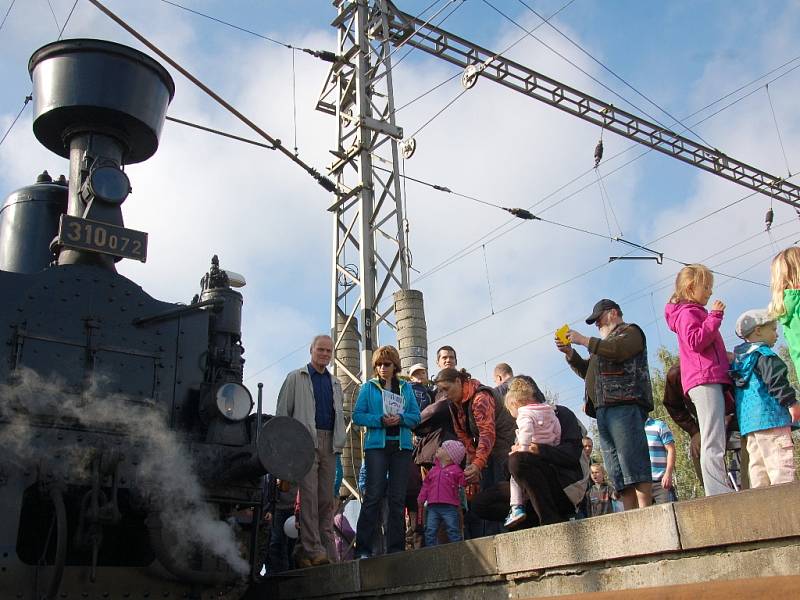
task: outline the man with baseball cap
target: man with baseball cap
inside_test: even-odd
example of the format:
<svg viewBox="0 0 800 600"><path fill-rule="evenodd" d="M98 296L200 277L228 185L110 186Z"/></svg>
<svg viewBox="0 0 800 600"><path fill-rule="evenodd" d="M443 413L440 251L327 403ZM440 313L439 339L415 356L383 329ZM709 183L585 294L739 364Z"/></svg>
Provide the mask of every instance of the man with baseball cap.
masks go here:
<svg viewBox="0 0 800 600"><path fill-rule="evenodd" d="M585 398L584 413L597 419L601 449L608 476L620 496L625 510L649 506L651 502L651 468L647 440L644 427L648 414L653 408L645 335L640 326L623 322L621 307L611 299L602 299L595 304L585 323L597 325L600 337L588 337L572 329L567 334L570 343L562 344L556 336L556 345L565 355L572 370L585 380ZM586 346L590 356L585 360L571 345Z"/></svg>

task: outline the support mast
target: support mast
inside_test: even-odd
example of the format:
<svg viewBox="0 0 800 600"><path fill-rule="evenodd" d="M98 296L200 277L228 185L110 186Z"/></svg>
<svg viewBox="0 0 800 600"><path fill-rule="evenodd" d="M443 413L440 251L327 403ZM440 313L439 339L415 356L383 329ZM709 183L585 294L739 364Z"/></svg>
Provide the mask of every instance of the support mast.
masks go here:
<svg viewBox="0 0 800 600"><path fill-rule="evenodd" d="M334 343L334 371L343 383L345 394L345 412L348 419L360 384L372 375L372 352L378 345L378 330L383 325L395 329L393 292L409 289L409 269L399 177L398 140L402 138L402 130L395 125L388 15L386 0L332 0L338 14L332 24L338 31L337 60L332 66L317 105L318 110L336 116L338 131L334 160L328 171L340 191L330 210L333 214L333 264L331 284L331 324ZM346 485L354 481L361 458L360 439L348 424L348 444L343 457Z"/></svg>

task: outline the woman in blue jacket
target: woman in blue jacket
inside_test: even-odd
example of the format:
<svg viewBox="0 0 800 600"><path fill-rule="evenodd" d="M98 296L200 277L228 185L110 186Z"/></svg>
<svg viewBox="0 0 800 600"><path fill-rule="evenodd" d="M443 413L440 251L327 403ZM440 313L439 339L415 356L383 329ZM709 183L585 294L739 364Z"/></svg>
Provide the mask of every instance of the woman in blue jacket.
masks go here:
<svg viewBox="0 0 800 600"><path fill-rule="evenodd" d="M380 514L380 506L385 496L388 500L387 552L391 553L405 550L404 502L412 453L412 428L418 424L420 419L419 409L411 385L398 377L401 370L400 359L397 349L391 346L382 346L373 353L372 362L376 377L362 384L352 417L353 423L368 428L364 443L366 471L366 491L357 526L356 550L358 558L365 558L373 555L373 544Z"/></svg>

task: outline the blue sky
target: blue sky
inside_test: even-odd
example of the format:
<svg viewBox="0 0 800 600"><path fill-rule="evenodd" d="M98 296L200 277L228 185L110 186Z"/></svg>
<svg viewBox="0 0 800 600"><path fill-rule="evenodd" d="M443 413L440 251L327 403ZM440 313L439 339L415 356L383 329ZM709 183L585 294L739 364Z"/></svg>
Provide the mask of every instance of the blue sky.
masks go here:
<svg viewBox="0 0 800 600"><path fill-rule="evenodd" d="M155 296L168 301L189 301L213 253L219 254L223 265L246 275L244 335L247 384L263 381L269 408L285 373L306 361L305 344L316 332L329 330L330 234L329 195L281 155L167 124L156 156L129 169L134 192L123 208L128 226L150 232L149 263L124 262L120 270ZM800 5L789 1L688 1L654 2L574 0L552 22L571 39L668 112L682 118L750 82L757 81L694 118L699 120L732 101L736 103L694 128L714 147L775 175L787 175L764 83L773 79L769 89L791 172L800 169L800 120L794 107L800 90L800 63ZM644 325L651 349L676 345L661 316L678 265L622 261L601 267L608 257L629 251L621 245L537 222L524 224L489 242L460 260L414 284L425 293L431 351L445 342L458 348L460 363L483 380L500 359L532 375L573 409L579 407L581 387L552 346L551 331L586 316L597 299L610 296L621 302L627 319ZM418 152L405 165L406 174L505 206L531 206L591 167L598 128L483 80L417 135ZM110 1L106 4L273 135L293 146L292 51L209 21L158 0ZM625 238L645 244L747 194L748 190L653 152L603 179ZM723 272L767 284L769 260L776 250L800 238L800 222L789 207L776 203L773 236L762 231L769 198L757 195L654 244L655 249L683 261L707 260ZM414 265L422 274L508 220L504 212L408 183L407 197ZM186 6L296 46L334 50L333 7L327 2L180 1ZM31 89L26 63L33 50L57 38L57 29L46 0L16 2L0 32L0 129L5 132ZM520 0L439 0L431 11L456 9L442 27L498 52L519 39L522 32L494 8L530 29L540 21ZM299 155L318 168L328 165L335 140L335 118L313 111L328 65L299 52L294 56ZM0 191L4 195L33 180L44 167L54 173L66 172L66 162L40 147L33 136L28 108L0 149ZM534 208L548 219L608 234L599 190L592 172ZM538 42L528 37L507 54L514 60L614 104L638 112ZM456 73L455 67L416 51L394 69L396 105L403 104ZM177 92L168 114L250 137L250 133L176 73ZM535 34L597 79L667 125L674 122L545 25ZM733 324L740 311L768 303L767 287L719 276L714 294L729 303L722 334L733 345ZM65 37L99 37L138 47L136 42L84 0L79 1ZM398 125L413 132L461 91L458 78L398 113ZM603 175L643 151L638 146L615 160L632 142L606 133ZM547 17L567 2L526 0L529 6ZM62 25L73 0L50 0L58 22ZM434 1L397 1L401 9L416 15ZM594 267L599 269L564 285L557 285ZM757 78L796 58L766 79ZM490 306L486 264L493 294Z"/></svg>

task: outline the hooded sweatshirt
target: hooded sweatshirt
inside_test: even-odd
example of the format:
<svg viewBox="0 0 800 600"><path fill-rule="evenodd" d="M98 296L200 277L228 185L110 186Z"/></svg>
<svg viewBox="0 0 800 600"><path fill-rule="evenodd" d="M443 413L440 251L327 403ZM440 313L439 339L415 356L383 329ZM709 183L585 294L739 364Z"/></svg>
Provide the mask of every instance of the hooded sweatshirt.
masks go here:
<svg viewBox="0 0 800 600"><path fill-rule="evenodd" d="M729 365L725 346L719 330L724 313L717 311L708 312L701 304L690 302L675 303L668 303L665 308L665 318L670 329L677 334L678 340L682 387L685 394L697 386L707 384L730 384L731 380L728 374Z"/></svg>
<svg viewBox="0 0 800 600"><path fill-rule="evenodd" d="M786 313L778 318L783 327L783 334L788 346L790 355L795 367L797 373L800 373L800 290L792 289L784 290L784 302Z"/></svg>
<svg viewBox="0 0 800 600"><path fill-rule="evenodd" d="M796 403L796 393L788 381L786 365L774 351L764 343L758 342L753 343L745 341L734 349L735 357L731 372L735 386L736 413L742 437L752 432L791 426L791 418L787 408Z"/></svg>

